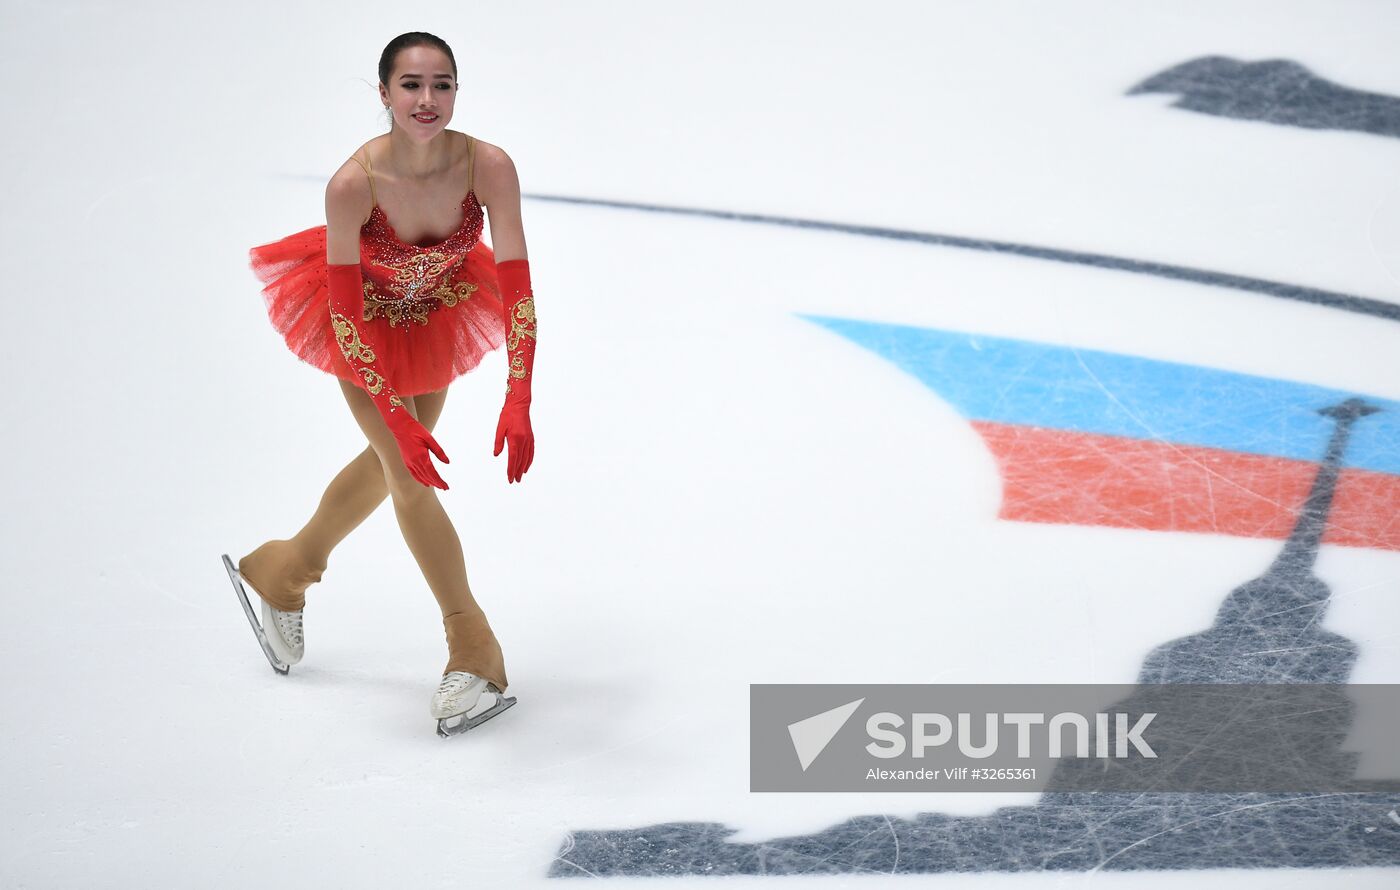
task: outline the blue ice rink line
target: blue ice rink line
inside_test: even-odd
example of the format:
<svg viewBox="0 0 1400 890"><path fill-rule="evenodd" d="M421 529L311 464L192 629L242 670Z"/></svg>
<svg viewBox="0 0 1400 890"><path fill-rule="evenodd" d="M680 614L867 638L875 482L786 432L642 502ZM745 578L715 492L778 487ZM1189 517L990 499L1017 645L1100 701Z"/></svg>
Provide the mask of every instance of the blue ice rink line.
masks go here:
<svg viewBox="0 0 1400 890"><path fill-rule="evenodd" d="M967 419L1174 443L1313 462L1321 461L1336 422L1316 411L1358 396L1382 411L1355 422L1343 461L1344 466L1400 475L1400 402L1316 385L1128 355L971 333L808 314L797 314L877 354L919 379Z"/></svg>
<svg viewBox="0 0 1400 890"><path fill-rule="evenodd" d="M1370 298L1267 280L1175 265L1076 251L934 233L769 215L577 197L528 193L521 197L538 200L685 215L840 232L850 234L1009 254L1116 270L1229 288L1320 305L1400 322L1400 305Z"/></svg>

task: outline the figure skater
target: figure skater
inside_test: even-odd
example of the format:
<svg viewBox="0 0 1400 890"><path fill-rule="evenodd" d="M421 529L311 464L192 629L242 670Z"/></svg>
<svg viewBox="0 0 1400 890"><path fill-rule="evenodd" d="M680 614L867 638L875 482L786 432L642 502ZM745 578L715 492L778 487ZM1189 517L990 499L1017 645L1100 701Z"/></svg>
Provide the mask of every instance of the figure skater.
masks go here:
<svg viewBox="0 0 1400 890"><path fill-rule="evenodd" d="M476 367L486 353L506 344L508 365L505 399L495 435L494 456L508 443L507 482L519 482L533 461L534 441L529 415L536 327L516 169L503 149L449 128L458 89L456 60L446 42L426 32L409 32L390 40L379 59L379 95L391 118L390 131L363 144L332 176L325 191L326 223L250 250L251 267L261 281L269 319L296 356L335 376L369 445L332 480L311 520L292 539L268 541L226 568L269 659L281 674L304 656L302 617L307 586L320 580L333 548L390 496L401 532L441 608L449 657L430 706L442 735L469 729L511 705L500 644L468 585L461 542L434 489L448 489L429 456L450 462L431 432L441 413L450 381ZM262 623L257 622L242 586L249 586L262 599ZM494 251L479 239L488 213Z"/></svg>

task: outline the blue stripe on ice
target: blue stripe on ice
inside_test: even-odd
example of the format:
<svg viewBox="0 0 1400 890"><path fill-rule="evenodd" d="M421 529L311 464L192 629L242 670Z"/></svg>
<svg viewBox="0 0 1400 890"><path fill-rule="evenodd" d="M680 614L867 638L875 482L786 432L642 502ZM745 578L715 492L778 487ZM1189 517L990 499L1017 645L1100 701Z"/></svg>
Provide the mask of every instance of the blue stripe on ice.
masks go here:
<svg viewBox="0 0 1400 890"><path fill-rule="evenodd" d="M969 419L1161 441L1309 461L1320 461L1336 423L1315 411L1357 395L1382 411L1356 421L1342 462L1346 466L1400 475L1400 402L1301 383L1120 354L962 332L804 314L799 315L885 357L926 384Z"/></svg>

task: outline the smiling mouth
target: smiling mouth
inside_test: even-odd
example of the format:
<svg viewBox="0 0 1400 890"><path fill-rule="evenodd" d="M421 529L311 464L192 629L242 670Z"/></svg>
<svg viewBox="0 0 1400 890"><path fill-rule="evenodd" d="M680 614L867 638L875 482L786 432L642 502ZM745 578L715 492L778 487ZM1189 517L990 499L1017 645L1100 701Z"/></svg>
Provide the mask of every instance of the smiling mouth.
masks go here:
<svg viewBox="0 0 1400 890"><path fill-rule="evenodd" d="M412 116L417 120L424 123L430 123L435 121L439 116L435 114L425 115L416 114Z"/></svg>

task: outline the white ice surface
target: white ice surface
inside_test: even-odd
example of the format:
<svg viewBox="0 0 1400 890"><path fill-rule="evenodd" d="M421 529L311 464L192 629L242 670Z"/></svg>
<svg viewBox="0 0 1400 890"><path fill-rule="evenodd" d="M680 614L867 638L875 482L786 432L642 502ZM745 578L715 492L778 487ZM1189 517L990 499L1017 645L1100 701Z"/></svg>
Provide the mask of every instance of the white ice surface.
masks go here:
<svg viewBox="0 0 1400 890"><path fill-rule="evenodd" d="M426 713L445 654L438 611L386 505L345 541L308 599L306 660L284 678L267 669L217 563L301 527L333 474L365 444L334 381L294 359L267 324L246 249L322 221L323 178L383 126L372 80L382 45L402 30L431 30L454 45L463 82L452 126L506 148L527 191L767 213L990 238L1205 268L1400 302L1400 179L1395 138L1225 119L1167 107L1170 97L1123 95L1138 80L1200 55L1294 59L1338 84L1400 96L1400 7L1380 2L968 3L547 3L395 8L381 3L9 3L0 37L10 83L0 146L7 396L0 721L0 884L13 887L538 886L567 832L678 820L726 822L744 842L820 830L855 814L984 813L1034 795L756 794L748 792L747 684L786 682L1130 682L1150 646L1203 628L1226 591L1268 565L1278 541L999 521L996 463L964 418L917 381L794 316L799 311L982 331L1283 377L1400 399L1400 324L1270 297L1035 260L818 232L526 200L524 216L542 331L532 414L538 457L520 486L490 451L505 371L500 353L454 385L436 435L451 458L443 500L463 541L472 588L502 641L518 706L479 731L443 742ZM1400 554L1324 546L1316 570L1334 591L1326 625L1362 647L1353 683L1400 681ZM969 887L1393 887L1394 870L901 876L891 885ZM812 877L783 886L873 887L873 878ZM710 886L714 881L615 879L628 887Z"/></svg>

